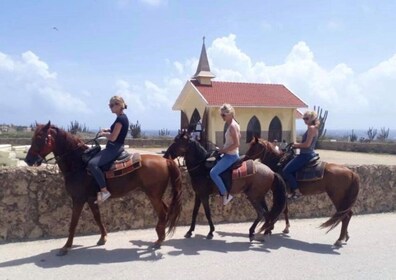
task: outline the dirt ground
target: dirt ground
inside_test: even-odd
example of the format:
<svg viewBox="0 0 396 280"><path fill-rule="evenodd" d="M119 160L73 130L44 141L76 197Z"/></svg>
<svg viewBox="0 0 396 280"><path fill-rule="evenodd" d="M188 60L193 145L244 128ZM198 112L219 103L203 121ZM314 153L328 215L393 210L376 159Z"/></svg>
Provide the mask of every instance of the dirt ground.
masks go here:
<svg viewBox="0 0 396 280"><path fill-rule="evenodd" d="M396 155L386 154L378 154L366 153L350 152L327 150L321 150L319 149L315 152L319 153L321 160L328 162L341 164L354 165L365 165L369 164L382 165L396 165ZM147 148L145 149L129 149L132 151L137 151L143 154L145 153L156 154L161 155L165 148Z"/></svg>

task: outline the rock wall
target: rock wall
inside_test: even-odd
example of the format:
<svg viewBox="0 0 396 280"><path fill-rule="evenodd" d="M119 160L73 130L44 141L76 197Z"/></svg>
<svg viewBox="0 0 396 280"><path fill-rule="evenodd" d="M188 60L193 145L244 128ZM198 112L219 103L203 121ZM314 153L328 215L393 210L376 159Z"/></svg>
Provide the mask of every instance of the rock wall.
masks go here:
<svg viewBox="0 0 396 280"><path fill-rule="evenodd" d="M63 178L56 167L50 165L37 168L28 167L18 168L0 168L0 242L4 242L52 237L62 237L67 236L71 213L71 198L65 193ZM374 213L392 211L396 210L396 166L370 165L372 166L348 166L359 174L361 179L359 198L353 209L356 214ZM113 231L152 227L156 226L157 218L145 194L141 191L135 191L123 198L110 200L101 206L102 218L109 232ZM242 193L236 197L229 206L224 207L219 204L219 197L211 197L211 206L214 222L217 224L221 222L242 222L253 221L256 214ZM324 217L324 221L336 211L325 193L315 196L305 197L298 201L289 205L291 218L314 217ZM183 171L183 211L178 225L189 225L194 201L194 195L191 188L188 174ZM77 235L100 233L87 206L86 205L76 231ZM201 206L198 222L202 224L208 224ZM272 194L269 194L268 200L270 205Z"/></svg>

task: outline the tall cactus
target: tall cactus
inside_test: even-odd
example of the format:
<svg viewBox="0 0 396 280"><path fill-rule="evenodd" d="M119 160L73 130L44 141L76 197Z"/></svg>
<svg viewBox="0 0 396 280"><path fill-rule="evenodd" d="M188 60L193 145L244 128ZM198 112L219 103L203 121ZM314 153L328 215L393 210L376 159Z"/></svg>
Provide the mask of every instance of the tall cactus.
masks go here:
<svg viewBox="0 0 396 280"><path fill-rule="evenodd" d="M328 112L329 111L325 110L323 115L322 116L323 110L319 105L316 109L316 107L314 104L314 111L316 111L318 118L320 122L319 129L318 127L319 131L318 139L321 138L325 137L326 133L325 124L327 119L328 113Z"/></svg>

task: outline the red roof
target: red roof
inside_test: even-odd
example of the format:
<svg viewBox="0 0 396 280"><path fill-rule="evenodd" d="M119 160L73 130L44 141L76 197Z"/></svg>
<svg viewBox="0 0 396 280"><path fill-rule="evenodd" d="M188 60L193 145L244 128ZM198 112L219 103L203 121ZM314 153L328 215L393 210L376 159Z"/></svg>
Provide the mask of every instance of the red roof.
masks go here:
<svg viewBox="0 0 396 280"><path fill-rule="evenodd" d="M297 108L308 107L305 103L284 86L279 84L265 84L251 83L229 82L212 81L212 85L208 86L199 84L196 80L192 80L192 82L208 103L208 105L216 106L220 106L224 103L229 103L234 106L272 107L286 107Z"/></svg>

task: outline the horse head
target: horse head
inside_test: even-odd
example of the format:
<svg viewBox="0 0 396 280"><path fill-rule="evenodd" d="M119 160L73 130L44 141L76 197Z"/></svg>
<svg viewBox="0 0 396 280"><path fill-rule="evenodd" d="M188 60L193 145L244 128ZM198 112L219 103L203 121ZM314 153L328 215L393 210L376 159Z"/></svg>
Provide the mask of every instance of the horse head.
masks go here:
<svg viewBox="0 0 396 280"><path fill-rule="evenodd" d="M40 125L38 124L33 135L30 148L24 161L30 166L35 165L39 166L48 154L49 154L55 150L55 138L54 134L56 133L55 130L49 121L46 125Z"/></svg>
<svg viewBox="0 0 396 280"><path fill-rule="evenodd" d="M248 151L245 154L245 159L259 159L263 163L269 166L273 171L277 171L280 168L279 163L284 162L283 158L288 154L287 152L283 153L280 151L278 151L272 143L263 139L257 138L259 137L254 137L250 143Z"/></svg>

